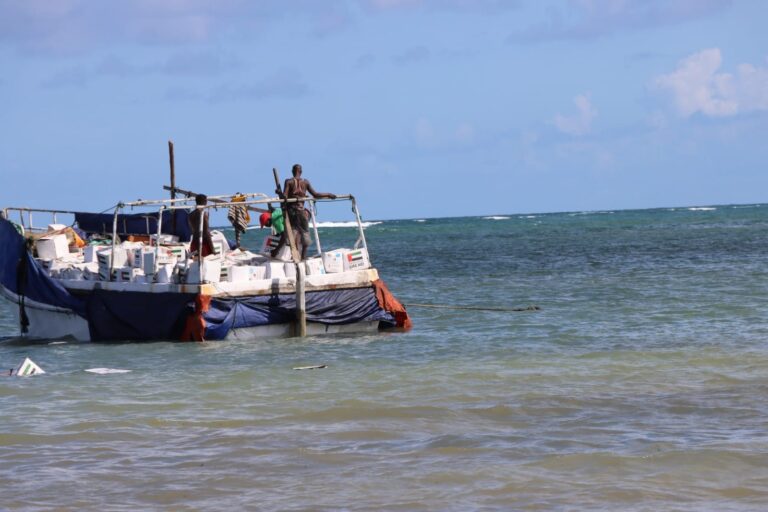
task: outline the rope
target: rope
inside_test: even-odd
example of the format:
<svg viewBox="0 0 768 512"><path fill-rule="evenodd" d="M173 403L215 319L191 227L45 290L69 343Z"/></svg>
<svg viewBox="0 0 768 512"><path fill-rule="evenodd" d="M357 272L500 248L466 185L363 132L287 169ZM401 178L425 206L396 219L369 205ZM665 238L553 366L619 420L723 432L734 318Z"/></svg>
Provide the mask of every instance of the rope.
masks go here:
<svg viewBox="0 0 768 512"><path fill-rule="evenodd" d="M479 307L471 306L437 305L439 304L422 304L410 303L405 305L408 307L416 307L435 308L448 309L465 310L488 311L511 312L518 312L537 311L541 309L539 306L531 305L526 307L508 308Z"/></svg>

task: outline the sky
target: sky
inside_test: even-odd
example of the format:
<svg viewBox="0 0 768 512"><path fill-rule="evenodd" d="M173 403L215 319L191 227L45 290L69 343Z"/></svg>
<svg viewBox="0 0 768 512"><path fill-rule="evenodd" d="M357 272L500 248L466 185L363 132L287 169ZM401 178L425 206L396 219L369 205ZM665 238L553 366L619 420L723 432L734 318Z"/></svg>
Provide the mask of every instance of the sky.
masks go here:
<svg viewBox="0 0 768 512"><path fill-rule="evenodd" d="M121 200L164 198L169 173L168 140L174 143L177 186L210 194L274 191L273 166L285 177L296 162L317 191L354 194L366 220L768 202L768 2L761 0L105 0L0 0L0 205L102 211Z"/></svg>

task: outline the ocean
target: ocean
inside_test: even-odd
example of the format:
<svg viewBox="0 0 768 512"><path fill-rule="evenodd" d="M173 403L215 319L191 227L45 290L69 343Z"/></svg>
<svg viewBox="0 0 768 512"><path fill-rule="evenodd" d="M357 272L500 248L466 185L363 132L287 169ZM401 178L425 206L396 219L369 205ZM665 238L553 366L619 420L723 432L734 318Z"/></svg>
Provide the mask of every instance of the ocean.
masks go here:
<svg viewBox="0 0 768 512"><path fill-rule="evenodd" d="M229 342L92 344L0 342L0 368L12 368L28 356L47 372L30 378L0 377L0 510L100 510L471 511L476 510L763 511L768 504L768 204L383 221L365 229L372 260L390 289L403 303L453 306L457 309L409 306L414 327L410 332ZM348 245L357 237L349 227L324 227L320 234L326 248ZM0 336L10 338L18 333L8 302L0 304ZM263 233L256 229L245 234L245 245L259 247ZM99 367L130 370L126 373L98 375L83 370ZM541 309L521 312L463 308L527 308ZM321 369L297 371L294 366L328 365Z"/></svg>

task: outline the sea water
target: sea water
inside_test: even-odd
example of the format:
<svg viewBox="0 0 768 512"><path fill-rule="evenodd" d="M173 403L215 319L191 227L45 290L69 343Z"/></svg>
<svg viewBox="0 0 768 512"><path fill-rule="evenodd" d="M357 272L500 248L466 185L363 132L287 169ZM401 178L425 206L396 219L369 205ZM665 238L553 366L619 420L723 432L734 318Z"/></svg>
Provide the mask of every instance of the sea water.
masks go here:
<svg viewBox="0 0 768 512"><path fill-rule="evenodd" d="M395 295L409 307L415 328L407 333L199 343L31 344L9 340L0 343L0 373L29 357L48 373L30 378L0 377L0 509L17 510L475 510L767 510L768 499L768 204L651 210L498 215L486 217L385 221L365 229L372 260ZM320 228L325 249L347 245L357 237L354 228ZM0 337L18 334L9 304L0 305ZM415 307L415 303L496 309L537 306L541 309L523 312ZM257 229L245 234L245 244L259 247L261 235ZM123 369L131 372L102 375L84 371L93 368ZM293 370L307 365L328 365L320 370Z"/></svg>

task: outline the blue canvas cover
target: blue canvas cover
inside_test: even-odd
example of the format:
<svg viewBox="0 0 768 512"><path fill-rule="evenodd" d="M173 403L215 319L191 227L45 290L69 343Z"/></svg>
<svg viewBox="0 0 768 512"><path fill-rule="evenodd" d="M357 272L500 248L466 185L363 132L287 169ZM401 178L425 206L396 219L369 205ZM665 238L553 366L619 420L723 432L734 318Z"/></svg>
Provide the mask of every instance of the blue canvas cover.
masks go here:
<svg viewBox="0 0 768 512"><path fill-rule="evenodd" d="M152 235L157 233L157 224L158 212L148 212L140 214L118 214L117 234L121 236L130 235ZM95 213L79 212L75 214L75 219L80 229L86 233L111 235L113 230L114 213ZM183 241L189 241L192 235L188 220L189 213L185 210L174 210L172 211L164 211L162 217L162 233L176 235ZM173 228L173 213L176 217L175 231Z"/></svg>
<svg viewBox="0 0 768 512"><path fill-rule="evenodd" d="M86 309L84 300L71 294L57 281L49 277L26 249L24 237L18 233L15 226L8 220L0 218L0 284L10 291L38 302L58 307L70 309L82 317L86 317Z"/></svg>
<svg viewBox="0 0 768 512"><path fill-rule="evenodd" d="M212 299L209 311L204 316L206 323L206 339L216 340L224 339L231 329L292 322L295 317L295 294L275 294L264 296L246 297L227 299ZM305 298L307 321L332 325L347 324L364 321L380 321L394 325L394 317L380 307L373 287L323 291L307 292Z"/></svg>
<svg viewBox="0 0 768 512"><path fill-rule="evenodd" d="M140 341L165 340L172 341L179 340L187 317L191 312L195 294L169 293L150 293L119 291L109 291L96 289L89 296L87 305L88 321L91 339L95 341Z"/></svg>

